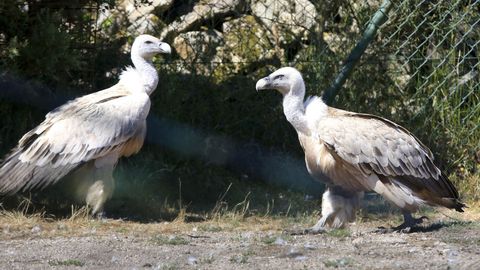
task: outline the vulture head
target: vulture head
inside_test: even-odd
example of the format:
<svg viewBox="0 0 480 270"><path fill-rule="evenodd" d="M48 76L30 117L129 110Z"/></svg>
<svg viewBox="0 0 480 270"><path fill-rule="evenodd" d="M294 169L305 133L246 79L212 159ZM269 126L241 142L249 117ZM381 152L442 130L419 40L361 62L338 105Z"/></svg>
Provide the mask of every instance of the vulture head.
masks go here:
<svg viewBox="0 0 480 270"><path fill-rule="evenodd" d="M147 60L151 60L155 55L159 53L163 53L170 54L171 52L171 47L166 43L162 42L157 38L150 35L140 35L135 39L131 49L131 53L132 57L135 56L139 56Z"/></svg>
<svg viewBox="0 0 480 270"><path fill-rule="evenodd" d="M292 94L304 97L305 93L305 87L303 79L301 73L296 69L292 67L283 67L272 73L268 76L257 81L256 86L256 91L270 89L274 89L278 91L283 95Z"/></svg>

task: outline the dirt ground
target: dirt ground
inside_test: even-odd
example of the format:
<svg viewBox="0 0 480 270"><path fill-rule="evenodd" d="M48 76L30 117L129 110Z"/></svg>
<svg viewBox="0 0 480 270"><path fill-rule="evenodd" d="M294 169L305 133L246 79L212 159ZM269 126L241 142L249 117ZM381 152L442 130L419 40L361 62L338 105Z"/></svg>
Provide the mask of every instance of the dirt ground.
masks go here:
<svg viewBox="0 0 480 270"><path fill-rule="evenodd" d="M318 235L290 235L283 229L307 226L290 220L255 217L227 221L179 222L142 223L117 220L54 220L19 217L0 218L0 269L223 269L324 269L328 268L349 269L478 269L480 264L480 222L476 219L468 221L461 221L435 215L414 233L392 233L382 234L373 231L380 225L393 225L399 221L395 217L386 223L384 219L374 219L358 222L347 229L334 230Z"/></svg>

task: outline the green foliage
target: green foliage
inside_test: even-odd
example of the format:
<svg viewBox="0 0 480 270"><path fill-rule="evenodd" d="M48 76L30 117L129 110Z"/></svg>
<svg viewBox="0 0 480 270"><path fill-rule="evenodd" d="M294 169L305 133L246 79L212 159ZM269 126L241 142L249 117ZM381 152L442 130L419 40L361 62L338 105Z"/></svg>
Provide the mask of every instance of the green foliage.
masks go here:
<svg viewBox="0 0 480 270"><path fill-rule="evenodd" d="M153 237L152 236L151 242L157 245L186 245L190 242L188 240L180 236L173 236L167 237L163 235L157 235Z"/></svg>
<svg viewBox="0 0 480 270"><path fill-rule="evenodd" d="M1 64L2 69L8 68L9 72L20 74L28 78L34 78L50 84L65 85L73 79L72 74L75 71L79 71L82 67L79 53L71 49L72 45L71 36L64 25L64 21L60 13L46 9L41 10L36 14L29 16L24 12L15 9L9 11L15 14L4 14L7 16L19 17L24 27L14 26L15 21L3 21L2 24L8 29L17 28L18 31L5 33L6 35L7 46L0 51L3 60Z"/></svg>
<svg viewBox="0 0 480 270"><path fill-rule="evenodd" d="M85 265L85 263L75 259L70 259L66 260L53 260L48 262L49 265L52 266L77 266L81 267Z"/></svg>
<svg viewBox="0 0 480 270"><path fill-rule="evenodd" d="M334 229L327 231L327 235L338 238L345 238L351 236L351 234L350 230L341 228L343 229Z"/></svg>
<svg viewBox="0 0 480 270"><path fill-rule="evenodd" d="M327 260L325 261L324 262L325 267L330 268L341 268L350 267L354 264L354 260L350 258L346 257L344 258Z"/></svg>
<svg viewBox="0 0 480 270"><path fill-rule="evenodd" d="M283 234L281 235L268 235L261 237L260 242L267 245L272 245L276 243L277 241L280 242L290 241L292 240L292 236L287 234Z"/></svg>

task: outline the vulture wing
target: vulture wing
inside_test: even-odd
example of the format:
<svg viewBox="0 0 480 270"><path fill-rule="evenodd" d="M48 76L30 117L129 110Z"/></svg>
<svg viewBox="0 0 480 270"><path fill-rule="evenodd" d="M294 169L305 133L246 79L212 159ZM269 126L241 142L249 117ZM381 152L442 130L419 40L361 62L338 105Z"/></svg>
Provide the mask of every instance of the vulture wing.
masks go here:
<svg viewBox="0 0 480 270"><path fill-rule="evenodd" d="M395 182L394 184L406 187L416 194L423 194L422 199L432 202L439 203L444 198L456 203L459 196L457 190L444 174L434 165L432 152L406 129L388 120L374 115L355 113L329 108L331 113L316 123L319 136L329 150L344 162L349 163L367 175L376 174L382 182ZM454 207L460 207L454 203Z"/></svg>
<svg viewBox="0 0 480 270"><path fill-rule="evenodd" d="M145 131L145 120L150 107L150 102L147 94L131 94L120 83L111 88L78 98L67 103L48 113L44 121L21 138L17 147L6 158L2 163L0 169L0 194L14 193L20 190L26 190L34 188L41 188L54 183L80 165L116 151L123 151L126 145L134 141L138 143L139 135L142 143Z"/></svg>

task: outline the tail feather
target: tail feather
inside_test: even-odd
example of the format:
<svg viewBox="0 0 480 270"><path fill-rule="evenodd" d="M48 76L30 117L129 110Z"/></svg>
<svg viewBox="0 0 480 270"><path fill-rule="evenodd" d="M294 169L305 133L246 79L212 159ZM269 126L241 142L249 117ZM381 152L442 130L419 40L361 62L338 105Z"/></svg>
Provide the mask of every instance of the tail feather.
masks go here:
<svg viewBox="0 0 480 270"><path fill-rule="evenodd" d="M410 191L412 196L419 198L427 204L435 206L441 206L457 210L455 211L463 212L463 208L467 205L460 201L459 194L453 183L449 180L447 176L442 173L438 179L431 178L427 179L408 176L398 176L392 179L392 183Z"/></svg>

